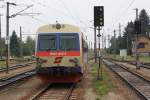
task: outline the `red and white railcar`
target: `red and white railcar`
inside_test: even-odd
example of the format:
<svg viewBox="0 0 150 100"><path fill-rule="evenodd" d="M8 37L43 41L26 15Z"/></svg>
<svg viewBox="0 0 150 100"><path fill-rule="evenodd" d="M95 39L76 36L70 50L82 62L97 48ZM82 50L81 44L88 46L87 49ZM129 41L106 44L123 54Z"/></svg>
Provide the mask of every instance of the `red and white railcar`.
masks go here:
<svg viewBox="0 0 150 100"><path fill-rule="evenodd" d="M83 34L78 27L71 25L65 24L59 25L61 24L49 24L51 25L46 25L39 28L37 32L36 49L36 53L35 53L37 60L37 64L36 71L38 76L43 82L60 83L75 83L81 80L84 72L85 67L87 62L87 58L85 58L87 54L88 53L84 53L87 51L87 44L84 40L83 38Z"/></svg>

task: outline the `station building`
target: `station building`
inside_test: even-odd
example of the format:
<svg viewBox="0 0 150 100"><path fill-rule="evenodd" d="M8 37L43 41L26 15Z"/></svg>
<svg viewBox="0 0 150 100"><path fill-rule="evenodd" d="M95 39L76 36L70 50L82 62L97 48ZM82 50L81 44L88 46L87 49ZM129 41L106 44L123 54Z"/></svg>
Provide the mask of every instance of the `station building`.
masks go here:
<svg viewBox="0 0 150 100"><path fill-rule="evenodd" d="M149 56L150 56L150 37L147 37L143 35L139 35L138 38L137 42L138 40L137 44L138 42L138 44L137 48L138 46L137 51L140 55ZM136 43L135 38L132 42L132 52L134 56L136 53Z"/></svg>

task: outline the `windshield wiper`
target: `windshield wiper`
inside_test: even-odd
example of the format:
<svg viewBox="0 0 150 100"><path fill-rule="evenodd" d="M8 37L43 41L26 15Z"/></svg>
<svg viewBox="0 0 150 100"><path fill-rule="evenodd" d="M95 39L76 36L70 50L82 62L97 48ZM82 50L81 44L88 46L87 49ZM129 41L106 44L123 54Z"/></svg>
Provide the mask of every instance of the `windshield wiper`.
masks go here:
<svg viewBox="0 0 150 100"><path fill-rule="evenodd" d="M47 50L46 48L46 51L50 51L51 49L52 48L48 48Z"/></svg>
<svg viewBox="0 0 150 100"><path fill-rule="evenodd" d="M64 50L71 51L69 50L74 50L74 48L68 48Z"/></svg>

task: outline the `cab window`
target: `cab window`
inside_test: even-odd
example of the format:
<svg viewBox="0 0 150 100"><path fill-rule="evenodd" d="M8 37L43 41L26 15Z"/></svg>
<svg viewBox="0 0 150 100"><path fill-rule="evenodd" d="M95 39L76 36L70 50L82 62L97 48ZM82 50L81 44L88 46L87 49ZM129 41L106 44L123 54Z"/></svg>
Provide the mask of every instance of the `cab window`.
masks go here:
<svg viewBox="0 0 150 100"><path fill-rule="evenodd" d="M38 49L39 51L43 51L56 50L57 48L56 44L57 42L56 35L39 35L38 40Z"/></svg>

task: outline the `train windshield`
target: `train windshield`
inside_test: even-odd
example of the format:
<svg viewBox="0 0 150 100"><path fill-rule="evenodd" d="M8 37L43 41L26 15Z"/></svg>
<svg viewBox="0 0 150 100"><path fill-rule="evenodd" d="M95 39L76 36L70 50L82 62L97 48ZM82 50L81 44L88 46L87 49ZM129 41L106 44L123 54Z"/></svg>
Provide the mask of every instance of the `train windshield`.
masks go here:
<svg viewBox="0 0 150 100"><path fill-rule="evenodd" d="M78 36L76 35L60 35L60 50L68 50L66 51L73 50L78 50L79 47L78 42Z"/></svg>
<svg viewBox="0 0 150 100"><path fill-rule="evenodd" d="M43 51L56 50L57 49L57 45L56 47L57 40L56 35L39 35L38 39L39 37L38 44L38 49L39 51Z"/></svg>

